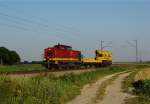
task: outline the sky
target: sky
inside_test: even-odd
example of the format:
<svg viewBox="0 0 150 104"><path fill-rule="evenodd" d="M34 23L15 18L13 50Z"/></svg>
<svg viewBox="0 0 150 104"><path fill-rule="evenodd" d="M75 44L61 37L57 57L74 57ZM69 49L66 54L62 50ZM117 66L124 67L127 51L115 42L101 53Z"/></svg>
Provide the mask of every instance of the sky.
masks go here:
<svg viewBox="0 0 150 104"><path fill-rule="evenodd" d="M94 57L94 52L96 49L100 49L100 40L105 41L103 42L104 50L112 51L113 55L113 61L135 61L135 43L134 39L138 41L138 59L140 60L146 61L150 60L150 49L149 47L150 43L149 39L150 39L150 2L147 0L0 0L0 46L4 46L12 50L16 50L21 57L22 61L26 60L31 61L36 60L34 61L42 60L43 49L54 45L59 43L63 44L70 45L76 50L80 50L85 57L86 58L90 58Z"/></svg>

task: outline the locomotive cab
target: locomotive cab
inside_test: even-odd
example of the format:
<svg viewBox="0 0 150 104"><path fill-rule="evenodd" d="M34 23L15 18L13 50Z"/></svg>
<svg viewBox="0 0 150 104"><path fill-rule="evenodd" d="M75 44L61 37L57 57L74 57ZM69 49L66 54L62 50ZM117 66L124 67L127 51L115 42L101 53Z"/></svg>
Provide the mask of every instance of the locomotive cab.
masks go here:
<svg viewBox="0 0 150 104"><path fill-rule="evenodd" d="M45 49L44 56L44 57L46 61L45 60L45 64L48 68L57 67L62 67L75 66L77 64L82 63L80 62L81 58L81 52L76 50L73 50L71 46L63 45L59 44L57 45L52 46L54 47L49 47Z"/></svg>

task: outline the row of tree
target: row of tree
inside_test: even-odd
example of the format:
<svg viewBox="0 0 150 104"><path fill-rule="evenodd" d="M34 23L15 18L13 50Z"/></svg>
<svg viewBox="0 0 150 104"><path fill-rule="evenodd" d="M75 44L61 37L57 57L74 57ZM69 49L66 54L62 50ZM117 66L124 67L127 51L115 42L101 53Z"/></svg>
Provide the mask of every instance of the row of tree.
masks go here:
<svg viewBox="0 0 150 104"><path fill-rule="evenodd" d="M16 51L13 51L8 49L4 47L0 47L0 64L8 64L9 65L16 64L20 63L20 57Z"/></svg>

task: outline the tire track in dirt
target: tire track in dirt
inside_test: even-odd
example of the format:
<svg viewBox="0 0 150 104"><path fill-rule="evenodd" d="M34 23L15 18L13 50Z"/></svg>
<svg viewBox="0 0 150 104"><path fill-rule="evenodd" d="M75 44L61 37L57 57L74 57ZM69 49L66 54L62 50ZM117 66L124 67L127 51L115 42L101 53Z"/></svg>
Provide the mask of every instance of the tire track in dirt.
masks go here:
<svg viewBox="0 0 150 104"><path fill-rule="evenodd" d="M111 74L113 75L108 75L105 77L101 78L95 83L91 85L87 84L89 85L85 85L81 91L81 94L79 95L74 99L67 103L68 104L94 104L93 101L94 98L96 98L97 92L99 89L99 88L103 82L111 78L116 75L123 73L125 72L118 72L120 73ZM118 104L117 102L116 104Z"/></svg>
<svg viewBox="0 0 150 104"><path fill-rule="evenodd" d="M107 86L105 95L102 101L100 101L96 104L123 104L126 102L124 100L127 98L133 97L133 96L126 93L123 93L122 90L122 82L124 79L124 78L128 76L131 72L129 73L120 74L118 77L111 85Z"/></svg>

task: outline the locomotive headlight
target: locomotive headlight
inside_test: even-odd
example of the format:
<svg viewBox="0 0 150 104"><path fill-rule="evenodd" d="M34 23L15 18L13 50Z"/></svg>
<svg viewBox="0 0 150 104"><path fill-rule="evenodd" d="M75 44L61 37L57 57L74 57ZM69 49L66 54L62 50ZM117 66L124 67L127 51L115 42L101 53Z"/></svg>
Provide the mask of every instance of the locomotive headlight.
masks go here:
<svg viewBox="0 0 150 104"><path fill-rule="evenodd" d="M46 58L44 58L43 61L46 61Z"/></svg>

